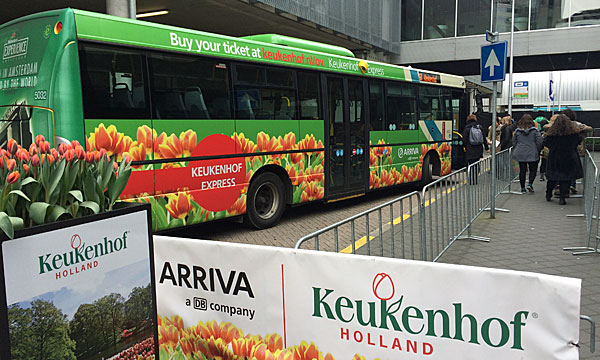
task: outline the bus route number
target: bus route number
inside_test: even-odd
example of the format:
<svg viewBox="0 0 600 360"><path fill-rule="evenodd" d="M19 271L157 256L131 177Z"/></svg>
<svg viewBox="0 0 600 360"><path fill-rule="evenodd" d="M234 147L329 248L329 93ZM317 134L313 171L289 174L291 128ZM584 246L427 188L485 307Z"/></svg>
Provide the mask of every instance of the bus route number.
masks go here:
<svg viewBox="0 0 600 360"><path fill-rule="evenodd" d="M46 100L47 98L47 91L45 90L37 90L39 91L34 91L34 100Z"/></svg>

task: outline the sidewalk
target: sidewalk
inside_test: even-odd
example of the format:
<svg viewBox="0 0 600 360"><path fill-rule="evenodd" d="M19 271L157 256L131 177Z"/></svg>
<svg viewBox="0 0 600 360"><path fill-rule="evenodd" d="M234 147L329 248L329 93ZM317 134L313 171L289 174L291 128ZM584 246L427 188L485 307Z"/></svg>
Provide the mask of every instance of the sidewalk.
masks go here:
<svg viewBox="0 0 600 360"><path fill-rule="evenodd" d="M439 262L526 271L577 278L582 278L581 314L589 316L596 322L600 322L600 255L591 254L587 255L573 256L571 251L563 251L564 247L587 246L585 217L566 217L568 214L583 214L584 198L568 198L566 205L560 206L556 197L550 203L545 200L545 183L537 179L535 185L536 192L532 194L502 194L496 200L496 208L510 209L509 213L496 211L496 219L489 219L489 212L481 214L474 222L472 228L472 235L491 238L490 243L467 240L456 241L439 260ZM581 322L580 331L580 359L599 359L600 355L598 349L592 354L589 349L590 327L589 322ZM512 190L520 189L519 183L513 183ZM578 190L582 192L582 185L578 183Z"/></svg>

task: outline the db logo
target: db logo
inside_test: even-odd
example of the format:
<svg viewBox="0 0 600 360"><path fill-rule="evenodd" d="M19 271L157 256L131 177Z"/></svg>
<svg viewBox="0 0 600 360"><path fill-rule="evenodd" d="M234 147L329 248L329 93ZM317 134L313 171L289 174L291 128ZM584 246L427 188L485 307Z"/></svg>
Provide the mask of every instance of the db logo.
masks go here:
<svg viewBox="0 0 600 360"><path fill-rule="evenodd" d="M373 286L373 292L376 297L381 300L388 300L392 298L395 294L395 290L393 282L391 278L388 274L382 273L378 273L374 278L372 286Z"/></svg>
<svg viewBox="0 0 600 360"><path fill-rule="evenodd" d="M81 239L81 238L78 234L74 234L71 238L71 247L74 249L76 249L80 247L82 242Z"/></svg>

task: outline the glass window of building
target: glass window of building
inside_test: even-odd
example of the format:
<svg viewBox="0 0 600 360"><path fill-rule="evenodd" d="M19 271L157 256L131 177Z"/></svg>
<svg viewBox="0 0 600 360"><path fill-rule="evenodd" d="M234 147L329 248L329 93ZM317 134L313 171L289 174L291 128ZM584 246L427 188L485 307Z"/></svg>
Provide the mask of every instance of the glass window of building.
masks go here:
<svg viewBox="0 0 600 360"><path fill-rule="evenodd" d="M576 2L572 1L571 4L571 26L576 26L595 25L600 24L600 2L596 1L580 1Z"/></svg>
<svg viewBox="0 0 600 360"><path fill-rule="evenodd" d="M490 28L491 6L491 0L458 0L457 29L457 35L460 36L476 35L485 34L485 31Z"/></svg>
<svg viewBox="0 0 600 360"><path fill-rule="evenodd" d="M421 40L422 18L422 0L403 0L401 3L401 41Z"/></svg>
<svg viewBox="0 0 600 360"><path fill-rule="evenodd" d="M568 25L569 16L568 12L570 0L531 0L531 30L567 27Z"/></svg>
<svg viewBox="0 0 600 360"><path fill-rule="evenodd" d="M495 30L499 32L510 32L511 28L510 26L512 18L512 0L494 0L494 6ZM514 0L515 6L515 27L514 31L527 31L529 23L529 0Z"/></svg>
<svg viewBox="0 0 600 360"><path fill-rule="evenodd" d="M441 0L425 0L424 4L424 39L432 39L439 38L454 37L455 33L455 1Z"/></svg>

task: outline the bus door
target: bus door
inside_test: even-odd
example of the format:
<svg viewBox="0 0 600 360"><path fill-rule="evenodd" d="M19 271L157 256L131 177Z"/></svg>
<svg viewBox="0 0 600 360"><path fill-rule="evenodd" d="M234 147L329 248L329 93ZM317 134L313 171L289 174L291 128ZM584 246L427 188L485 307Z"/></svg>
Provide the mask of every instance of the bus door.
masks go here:
<svg viewBox="0 0 600 360"><path fill-rule="evenodd" d="M326 114L328 141L328 149L326 177L327 197L337 197L341 195L364 193L368 184L367 173L367 155L368 147L366 141L366 122L365 93L367 88L365 80L355 79L324 75L327 79L322 83L326 84L326 98L327 109Z"/></svg>

